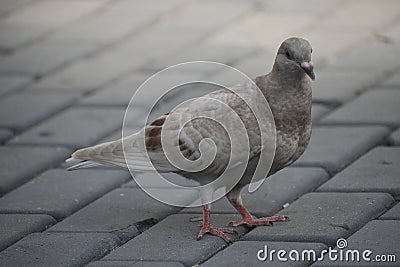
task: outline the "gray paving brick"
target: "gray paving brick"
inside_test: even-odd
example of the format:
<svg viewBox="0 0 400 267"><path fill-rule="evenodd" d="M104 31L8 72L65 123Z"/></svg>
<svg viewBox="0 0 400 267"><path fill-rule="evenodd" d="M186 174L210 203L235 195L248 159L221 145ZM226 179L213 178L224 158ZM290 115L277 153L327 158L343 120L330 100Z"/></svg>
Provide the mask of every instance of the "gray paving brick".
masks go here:
<svg viewBox="0 0 400 267"><path fill-rule="evenodd" d="M255 53L254 55L249 56L232 65L242 72L246 74L250 77L253 78L259 75L264 75L269 72L272 68L275 58L275 51L262 49L259 53Z"/></svg>
<svg viewBox="0 0 400 267"><path fill-rule="evenodd" d="M315 123L317 123L321 118L322 117L328 113L331 109L327 106L322 104L314 103L313 102L312 111L312 121Z"/></svg>
<svg viewBox="0 0 400 267"><path fill-rule="evenodd" d="M114 82L96 91L88 97L82 99L79 103L86 105L100 105L123 106L127 106L130 100L135 92L139 87L150 75L137 73L130 75L129 78Z"/></svg>
<svg viewBox="0 0 400 267"><path fill-rule="evenodd" d="M167 67L184 62L193 61L210 61L217 62L225 64L230 65L240 59L245 58L253 53L257 48L253 46L248 46L229 44L219 45L203 43L194 46L190 46L163 58L156 59L149 62L144 66L144 70L145 69L156 71L161 70Z"/></svg>
<svg viewBox="0 0 400 267"><path fill-rule="evenodd" d="M393 199L389 194L381 193L310 193L303 196L287 208L278 213L289 217L290 221L282 223L277 223L272 227L257 227L243 237L245 240L276 241L315 242L320 242L329 245L335 244L336 240L341 237L346 238L356 231L369 221L375 218L393 203Z"/></svg>
<svg viewBox="0 0 400 267"><path fill-rule="evenodd" d="M347 242L348 246L347 248L352 250L357 249L360 253L360 262L352 261L340 261L340 266L398 266L398 262L375 262L375 255L395 255L396 260L398 261L400 254L400 248L398 245L398 241L400 238L400 231L398 231L400 225L400 221L388 220L373 220L366 225L353 235L348 238ZM319 262L311 266L338 266L339 261L334 262L330 261L326 255L323 262ZM362 258L362 252L365 250L369 250L373 252L368 256L371 260L369 263ZM347 249L342 250L346 251Z"/></svg>
<svg viewBox="0 0 400 267"><path fill-rule="evenodd" d="M106 84L139 67L142 61L130 58L125 55L117 54L118 50L112 49L114 50L95 54L72 63L60 69L45 77L35 84L31 86L31 90L55 91L53 90L60 91L66 90L67 91L88 92Z"/></svg>
<svg viewBox="0 0 400 267"><path fill-rule="evenodd" d="M78 95L74 94L56 94L58 93L34 94L22 92L20 93L12 94L0 100L0 127L10 128L15 131L21 131L64 109L71 104L77 99Z"/></svg>
<svg viewBox="0 0 400 267"><path fill-rule="evenodd" d="M255 192L250 194L247 190L247 188L243 189L242 197L245 205L252 214L258 216L270 216L282 209L286 203L291 203L304 194L314 190L316 188L323 183L328 180L329 176L323 169L317 168L296 168L290 167L279 172L268 178L260 188ZM224 198L212 203L212 213L238 213L231 205L226 198ZM191 213L200 213L202 212L201 208L186 208L180 212Z"/></svg>
<svg viewBox="0 0 400 267"><path fill-rule="evenodd" d="M380 219L391 220L400 220L400 204L398 203L388 211L381 216Z"/></svg>
<svg viewBox="0 0 400 267"><path fill-rule="evenodd" d="M400 127L399 129L395 131L390 135L389 140L392 145L394 145L399 146L400 144Z"/></svg>
<svg viewBox="0 0 400 267"><path fill-rule="evenodd" d="M48 214L59 220L64 218L123 183L130 179L130 174L124 171L97 169L74 171L69 171L61 169L54 169L45 172L36 178L7 194L0 200L0 213L35 213Z"/></svg>
<svg viewBox="0 0 400 267"><path fill-rule="evenodd" d="M117 50L126 55L131 55L133 51L140 51L145 54L147 60L158 59L172 53L177 52L182 49L189 46L193 46L198 42L217 29L223 26L237 18L251 8L251 3L247 2L237 2L233 5L226 1L215 2L212 9L207 3L199 2L195 2L185 6L161 23L140 34L128 41L118 46ZM157 42L154 42L154 36L157 36ZM136 55L140 58L144 57L140 55ZM196 23L201 20L203 23ZM203 19L207 16L207 20Z"/></svg>
<svg viewBox="0 0 400 267"><path fill-rule="evenodd" d="M239 241L218 253L201 265L203 267L212 267L217 266L221 267L240 266L304 266L313 262L311 261L291 261L288 254L291 250L295 250L301 253L304 250L314 250L317 256L326 247L324 244L318 243L292 242L275 242L253 241ZM287 252L284 258L289 259L286 261L279 261L276 254L272 257L272 262L269 258L264 261L258 260L257 254L260 250L264 250L267 245L267 253L274 249L276 251L283 250ZM264 254L261 255L263 258Z"/></svg>
<svg viewBox="0 0 400 267"><path fill-rule="evenodd" d="M125 240L133 237L143 230L172 213L176 213L179 209L162 203L150 197L139 188L124 188L114 190L61 222L49 229L49 231L72 231L95 232L110 232L115 234ZM165 190L166 193L171 193L171 190Z"/></svg>
<svg viewBox="0 0 400 267"><path fill-rule="evenodd" d="M2 37L0 41L0 48L8 53L14 52L24 46L29 45L29 43L43 37L51 32L51 29L48 27L38 27L26 25L12 25L2 23L4 24L0 24L0 30Z"/></svg>
<svg viewBox="0 0 400 267"><path fill-rule="evenodd" d="M94 49L93 45L85 43L61 42L51 42L43 41L31 45L17 51L16 53L10 54L0 58L0 72L7 73L25 73L33 75L40 76L58 67L67 62L77 58L93 50Z"/></svg>
<svg viewBox="0 0 400 267"><path fill-rule="evenodd" d="M29 5L24 6L16 12L11 13L3 19L0 28L3 37L0 43L1 48L12 50L19 46L26 45L33 41L43 37L56 29L65 25L89 13L102 5L102 3L78 2L73 3L66 1L44 1L40 2L35 2ZM42 14L49 14L51 11L51 15L47 16L43 16ZM72 12L67 12L64 10L69 10Z"/></svg>
<svg viewBox="0 0 400 267"><path fill-rule="evenodd" d="M65 159L65 157L71 152L68 149L59 147L48 147L44 146L40 147L24 146L2 146L0 149L0 165L2 166L0 169L0 195L5 193L28 181L44 170L55 166Z"/></svg>
<svg viewBox="0 0 400 267"><path fill-rule="evenodd" d="M70 1L42 1L40 2L34 2L31 4L25 6L16 12L11 14L2 21L4 24L19 25L28 25L42 27L59 27L65 25L93 12L98 8L105 4L101 3L81 1L71 3ZM44 16L42 15L51 12L55 12L48 16ZM71 11L69 13L65 10Z"/></svg>
<svg viewBox="0 0 400 267"><path fill-rule="evenodd" d="M394 42L383 42L379 40L375 39L373 40L367 40L354 47L353 49L349 49L347 53L337 58L335 62L333 62L332 66L337 69L355 69L360 70L367 71L371 73L371 75L377 75L381 78L384 77L385 73L393 70L400 66L400 62L393 55L400 53L400 47ZM378 69L376 66L376 62L385 62L384 64L380 64Z"/></svg>
<svg viewBox="0 0 400 267"><path fill-rule="evenodd" d="M17 241L27 235L33 232L42 231L56 222L53 218L47 215L37 215L15 214L0 214L0 251L4 249Z"/></svg>
<svg viewBox="0 0 400 267"><path fill-rule="evenodd" d="M280 1L260 2L263 7L264 8L274 12L287 12L294 13L315 14L319 14L325 12L334 8L341 4L343 2L340 0L328 1L324 4L319 1L309 1L313 4L305 5L298 2L294 2L294 3L289 0Z"/></svg>
<svg viewBox="0 0 400 267"><path fill-rule="evenodd" d="M92 267L132 267L137 262L135 261L94 261L96 262L92 262L85 266Z"/></svg>
<svg viewBox="0 0 400 267"><path fill-rule="evenodd" d="M199 241L195 240L200 229L198 222L189 222L193 214L179 214L177 215L172 215L123 245L102 259L105 260L120 260L169 261L178 261L186 265L192 265L201 262L208 258L217 251L227 245L225 241L218 237L206 235ZM213 214L211 220L215 226L220 226L227 225L228 222L239 218L238 216ZM236 227L240 235L247 231L244 227Z"/></svg>
<svg viewBox="0 0 400 267"><path fill-rule="evenodd" d="M10 130L6 129L4 129L0 128L0 144L5 142L7 140L11 138L13 134L12 133Z"/></svg>
<svg viewBox="0 0 400 267"><path fill-rule="evenodd" d="M17 10L27 4L33 1L31 0L3 0L0 6L0 14L1 16Z"/></svg>
<svg viewBox="0 0 400 267"><path fill-rule="evenodd" d="M342 29L346 29L347 27L359 29L366 28L370 30L378 29L387 24L391 24L390 22L396 15L398 10L397 3L389 1L383 6L379 3L374 1L366 2L361 5L359 1L351 2L343 1L337 8L332 11L332 15L321 21L321 25L328 28L332 26L341 26ZM362 55L368 55L375 53L382 53L382 51L376 51L369 49L371 50L359 52ZM371 45L371 40L365 40L359 43L365 46ZM363 9L362 13L358 12ZM379 40L381 38L375 38ZM374 57L375 60L378 57Z"/></svg>
<svg viewBox="0 0 400 267"><path fill-rule="evenodd" d="M372 148L380 144L384 143L385 138L389 132L386 128L378 126L370 126L362 127L358 126L354 127L340 127L318 126L313 129L310 143L303 156L300 157L299 160L294 163L295 166L309 166L322 167L330 173L333 174L341 170L349 164Z"/></svg>
<svg viewBox="0 0 400 267"><path fill-rule="evenodd" d="M5 75L7 76L2 75L1 77L0 75L0 96L2 96L19 88L27 84L31 81L31 77L23 75Z"/></svg>
<svg viewBox="0 0 400 267"><path fill-rule="evenodd" d="M150 78L150 75L141 74L139 75L135 75L127 79L120 82L117 86L116 93L114 93L114 86L111 84L99 92L99 96L96 94L82 101L83 104L112 105L121 105L126 106L134 95L134 94L139 87L146 79ZM137 101L141 106L150 107L157 103L157 101L163 94L166 89L172 89L184 82L196 80L204 76L194 73L172 70L162 74L160 78L154 77L143 90L141 96L140 101ZM176 105L183 101L197 96L201 96L207 93L220 88L219 87L204 83L194 83L176 88L164 96L158 103L163 105L168 112ZM138 95L135 95L137 100Z"/></svg>
<svg viewBox="0 0 400 267"><path fill-rule="evenodd" d="M318 191L351 192L386 192L392 194L396 199L400 199L400 171L398 167L400 163L400 148L386 147L379 147L372 150L345 169L319 188Z"/></svg>
<svg viewBox="0 0 400 267"><path fill-rule="evenodd" d="M93 260L100 258L118 245L119 241L115 236L109 234L93 233L37 233L31 234L6 249L0 253L0 264L3 266L81 266Z"/></svg>
<svg viewBox="0 0 400 267"><path fill-rule="evenodd" d="M184 265L178 262L155 261L138 261L140 262L132 261L98 261L91 263L86 266L93 267L97 267L95 266L104 267L124 267L122 266L129 267L127 266L134 267L184 267Z"/></svg>
<svg viewBox="0 0 400 267"><path fill-rule="evenodd" d="M343 69L338 70L330 67L320 70L316 70L317 77L313 85L313 99L316 101L335 105L343 103L351 99L364 90L368 89L370 85L374 84L376 79L371 73L356 69L353 70Z"/></svg>
<svg viewBox="0 0 400 267"><path fill-rule="evenodd" d="M83 19L80 23L76 23L67 28L60 31L53 35L52 38L60 41L71 40L81 40L99 43L109 43L128 35L151 23L161 15L165 15L170 11L176 8L183 0L173 0L163 1L162 3L154 1L149 1L137 3L127 0L123 0L121 1L115 2L102 9L102 11L93 16L89 16ZM105 28L109 28L112 24L112 30L104 31ZM136 11L132 17L132 10Z"/></svg>
<svg viewBox="0 0 400 267"><path fill-rule="evenodd" d="M400 91L396 90L372 90L355 99L355 100L348 103L334 111L324 118L321 122L325 124L336 125L338 124L343 125L384 125L392 128L396 128L400 126L400 105L397 104L400 102Z"/></svg>
<svg viewBox="0 0 400 267"><path fill-rule="evenodd" d="M400 73L398 73L385 80L380 84L380 88L381 87L385 89L387 88L400 89Z"/></svg>
<svg viewBox="0 0 400 267"><path fill-rule="evenodd" d="M33 127L10 141L11 144L29 144L52 145L64 145L73 148L78 148L87 146L92 144L123 125L122 124L124 109L116 108L109 108L105 109L95 108L73 107Z"/></svg>
<svg viewBox="0 0 400 267"><path fill-rule="evenodd" d="M139 187L136 181L139 181L140 186L144 187L155 188L167 188L169 187L163 184L160 184L159 180L159 176L155 173L140 173L142 174L137 174L134 179L122 186L125 187ZM182 186L192 187L199 186L199 183L193 180L187 179L177 174L173 173L161 173L162 177L175 184Z"/></svg>

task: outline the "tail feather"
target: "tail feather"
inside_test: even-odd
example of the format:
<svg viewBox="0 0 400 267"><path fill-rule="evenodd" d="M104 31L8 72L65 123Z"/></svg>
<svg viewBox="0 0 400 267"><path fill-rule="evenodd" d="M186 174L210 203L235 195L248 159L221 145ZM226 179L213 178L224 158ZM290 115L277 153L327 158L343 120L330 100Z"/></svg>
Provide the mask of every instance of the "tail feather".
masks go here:
<svg viewBox="0 0 400 267"><path fill-rule="evenodd" d="M124 139L124 143L128 144L129 150L124 152L122 139L93 146L75 151L66 162L77 163L67 169L70 170L74 170L93 167L101 165L108 165L115 166L127 169L127 161L129 165L129 169L139 172L150 172L154 171L153 164L157 165L157 170L163 172L167 172L171 171L171 165L164 162L164 155L158 155L161 153L150 153L149 155L152 159L152 163L149 159L143 144L143 134L140 132Z"/></svg>
<svg viewBox="0 0 400 267"><path fill-rule="evenodd" d="M66 169L69 171L77 170L80 169L89 168L97 166L102 165L102 164L96 162L90 161L88 161L84 160L86 161L81 161L81 162L74 165ZM67 160L71 159L75 159L73 158L70 158Z"/></svg>

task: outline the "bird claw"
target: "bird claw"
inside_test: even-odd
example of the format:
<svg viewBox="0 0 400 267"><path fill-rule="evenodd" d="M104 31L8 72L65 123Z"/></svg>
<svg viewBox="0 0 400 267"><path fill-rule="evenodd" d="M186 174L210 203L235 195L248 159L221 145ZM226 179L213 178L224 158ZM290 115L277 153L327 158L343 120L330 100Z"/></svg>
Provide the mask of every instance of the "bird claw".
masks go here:
<svg viewBox="0 0 400 267"><path fill-rule="evenodd" d="M286 216L282 215L277 215L275 216L259 218L255 218L251 217L252 218L246 218L240 221L232 222L228 225L233 226L239 226L243 225L248 226L262 226L260 225L267 226L272 226L274 221L275 222L287 221L290 219Z"/></svg>
<svg viewBox="0 0 400 267"><path fill-rule="evenodd" d="M229 244L231 244L234 242L224 233L236 234L237 236L238 232L230 228L223 228L215 227L211 225L203 225L202 228L199 233L197 239L198 240L202 239L203 235L207 233L212 235L217 236L221 238L226 242Z"/></svg>

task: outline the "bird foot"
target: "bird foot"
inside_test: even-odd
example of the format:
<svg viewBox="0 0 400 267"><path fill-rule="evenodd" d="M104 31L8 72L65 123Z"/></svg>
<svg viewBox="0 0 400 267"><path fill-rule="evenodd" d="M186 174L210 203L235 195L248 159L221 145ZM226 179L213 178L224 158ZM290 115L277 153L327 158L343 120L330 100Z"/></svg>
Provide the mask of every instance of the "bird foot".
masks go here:
<svg viewBox="0 0 400 267"><path fill-rule="evenodd" d="M275 222L287 221L288 219L288 217L286 216L278 215L276 216L267 217L259 218L255 218L251 217L245 218L240 221L232 222L231 221L230 226L238 226L242 225L251 226L262 226L260 225L268 226L272 226L272 223Z"/></svg>
<svg viewBox="0 0 400 267"><path fill-rule="evenodd" d="M217 236L221 238L226 242L229 244L234 242L224 233L237 234L237 231L234 230L230 228L223 228L215 227L210 224L206 225L202 224L202 228L199 233L197 239L198 240L200 240L203 236L203 235L207 233L213 235Z"/></svg>

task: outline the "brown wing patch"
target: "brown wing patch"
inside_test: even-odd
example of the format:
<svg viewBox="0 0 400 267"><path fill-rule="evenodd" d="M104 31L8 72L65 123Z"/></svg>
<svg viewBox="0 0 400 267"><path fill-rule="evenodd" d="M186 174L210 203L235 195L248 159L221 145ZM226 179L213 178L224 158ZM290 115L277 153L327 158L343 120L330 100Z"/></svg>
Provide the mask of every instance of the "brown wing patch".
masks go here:
<svg viewBox="0 0 400 267"><path fill-rule="evenodd" d="M156 151L162 149L161 142L161 135L162 127L164 124L167 116L165 115L159 118L158 118L151 123L147 126L146 125L145 131L146 149L150 151Z"/></svg>
<svg viewBox="0 0 400 267"><path fill-rule="evenodd" d="M145 132L146 148L149 151L155 152L156 151L162 151L161 136L162 128L169 113L167 113L167 114L157 119L151 123L145 128ZM183 140L179 139L179 146L180 150L185 157L189 159L191 159L191 158L195 151L189 148L188 146Z"/></svg>

